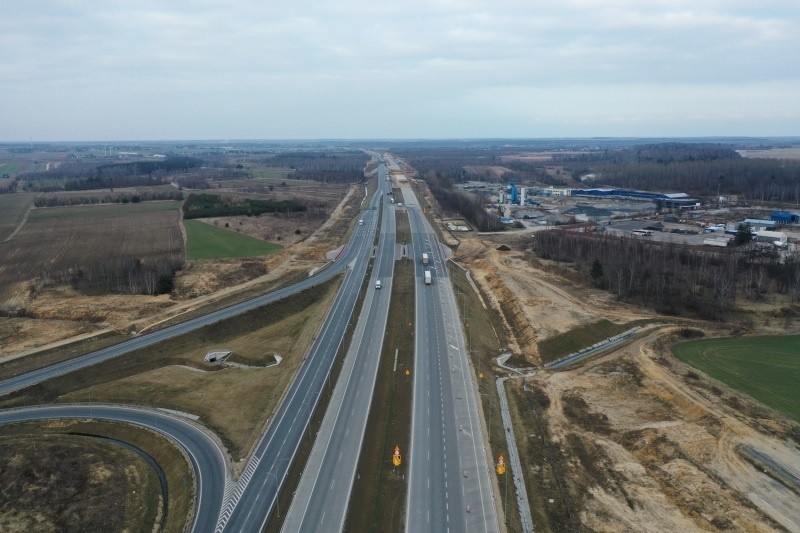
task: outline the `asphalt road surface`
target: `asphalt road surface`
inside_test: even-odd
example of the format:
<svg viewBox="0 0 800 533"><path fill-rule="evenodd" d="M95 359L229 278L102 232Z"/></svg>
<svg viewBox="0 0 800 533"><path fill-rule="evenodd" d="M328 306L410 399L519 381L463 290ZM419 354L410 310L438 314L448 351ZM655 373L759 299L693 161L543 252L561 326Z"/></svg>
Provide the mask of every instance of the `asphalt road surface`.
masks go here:
<svg viewBox="0 0 800 533"><path fill-rule="evenodd" d="M190 461L196 480L194 531L208 531L205 525L215 523L223 498L226 478L227 464L224 453L213 439L199 427L186 420L161 412L133 407L89 405L60 405L56 406L40 406L0 411L0 425L48 419L85 419L104 420L124 422L153 430L171 439L183 449Z"/></svg>
<svg viewBox="0 0 800 533"><path fill-rule="evenodd" d="M376 380L389 308L393 277L396 235L395 224L395 208L384 202L380 239L375 264L355 332L334 392L319 431L312 451L283 526L283 531L289 533L297 532L338 531L343 530ZM381 290L374 288L377 280L382 282Z"/></svg>
<svg viewBox="0 0 800 533"><path fill-rule="evenodd" d="M215 531L257 532L262 530L275 505L279 491L290 469L302 439L314 437L307 434L309 423L322 391L326 385L335 356L339 349L352 316L373 248L379 203L388 188L385 165L379 166L378 190L363 217L364 225L359 225L352 240L347 275L322 328L311 350L255 449L240 479L229 492Z"/></svg>
<svg viewBox="0 0 800 533"><path fill-rule="evenodd" d="M420 211L418 203L411 190L404 188L404 198L409 211L416 268L416 312L414 381L411 440L406 517L406 530L447 532L478 531L493 532L499 529L490 480L491 471L488 464L474 387L459 316L442 249L435 234ZM423 279L425 269L432 272L432 285L425 285ZM421 254L426 251L431 259L430 266L421 265Z"/></svg>
<svg viewBox="0 0 800 533"><path fill-rule="evenodd" d="M363 239L370 237L359 226L341 256L326 268L310 277L292 285L252 299L151 333L145 334L106 348L11 378L0 381L0 396L84 368L195 330L214 323L243 313L296 294L314 286L328 281L344 270L362 251Z"/></svg>

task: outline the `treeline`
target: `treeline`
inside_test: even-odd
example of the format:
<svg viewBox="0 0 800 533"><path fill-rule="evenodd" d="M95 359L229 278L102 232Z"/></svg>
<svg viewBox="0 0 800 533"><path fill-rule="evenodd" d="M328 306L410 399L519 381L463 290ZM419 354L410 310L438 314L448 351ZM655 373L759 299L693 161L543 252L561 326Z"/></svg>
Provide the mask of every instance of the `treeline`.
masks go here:
<svg viewBox="0 0 800 533"><path fill-rule="evenodd" d="M501 166L501 151L477 148L437 148L433 149L398 150L398 154L405 158L411 166L419 172L420 176L426 176L431 171L436 172L457 183L461 183L473 177L463 168L467 166Z"/></svg>
<svg viewBox="0 0 800 533"><path fill-rule="evenodd" d="M557 156L559 164L576 176L593 173L599 177L593 182L586 185L600 185L654 191L678 191L701 197L716 197L718 190L721 195L735 195L744 201L777 202L800 204L800 161L762 158L743 158L735 151L727 147L674 143L651 145L626 149Z"/></svg>
<svg viewBox="0 0 800 533"><path fill-rule="evenodd" d="M7 174L0 178L0 194L7 194L16 192L18 187L18 178L9 178Z"/></svg>
<svg viewBox="0 0 800 533"><path fill-rule="evenodd" d="M60 271L62 275L50 275L55 279L70 283L72 287L85 294L106 294L110 293L127 294L142 294L151 295L172 293L175 273L182 268L184 261L182 256L175 254L168 256L161 256L149 261L120 256L113 256L85 264L75 265L71 268Z"/></svg>
<svg viewBox="0 0 800 533"><path fill-rule="evenodd" d="M771 292L789 295L793 302L800 302L800 262L794 258L782 261L776 254L762 252L756 249L710 252L672 243L657 244L629 238L607 235L588 235L554 230L537 233L531 248L542 258L574 265L578 276L585 282L615 294L619 299L652 308L667 314L688 314L717 319L734 308L738 295L751 299L761 299Z"/></svg>
<svg viewBox="0 0 800 533"><path fill-rule="evenodd" d="M433 171L429 171L425 179L432 194L444 209L457 212L472 224L479 231L501 231L505 228L497 215L487 212L480 197L463 190L455 188L452 181Z"/></svg>
<svg viewBox="0 0 800 533"><path fill-rule="evenodd" d="M51 170L24 174L20 177L30 184L29 189L47 192L62 190L72 191L154 185L168 183L168 175L175 173L185 173L202 165L202 160L195 158L179 156L170 156L162 160L104 164L100 165L78 161L68 161Z"/></svg>
<svg viewBox="0 0 800 533"><path fill-rule="evenodd" d="M603 162L619 164L642 163L651 163L665 164L678 162L699 161L710 161L722 159L742 159L740 154L732 148L725 146L711 144L670 142L666 143L640 145L633 147L621 149L596 151L586 151L578 154L572 153L567 154L557 153L553 155L553 161L558 162Z"/></svg>
<svg viewBox="0 0 800 533"><path fill-rule="evenodd" d="M363 181L363 171L370 158L364 152L356 151L319 152L315 151L299 151L280 153L263 161L266 166L293 169L292 179L305 179L318 181L326 183L349 183Z"/></svg>
<svg viewBox="0 0 800 533"><path fill-rule="evenodd" d="M306 207L299 203L288 200L270 200L230 197L225 197L203 193L197 194L191 193L187 198L183 206L184 219L245 215L249 216L277 212L284 213L305 211Z"/></svg>
<svg viewBox="0 0 800 533"><path fill-rule="evenodd" d="M174 200L178 201L183 200L183 193L177 190L160 192L144 191L137 193L132 193L110 194L102 196L39 196L34 201L35 207L51 207L116 203L135 203L162 200Z"/></svg>

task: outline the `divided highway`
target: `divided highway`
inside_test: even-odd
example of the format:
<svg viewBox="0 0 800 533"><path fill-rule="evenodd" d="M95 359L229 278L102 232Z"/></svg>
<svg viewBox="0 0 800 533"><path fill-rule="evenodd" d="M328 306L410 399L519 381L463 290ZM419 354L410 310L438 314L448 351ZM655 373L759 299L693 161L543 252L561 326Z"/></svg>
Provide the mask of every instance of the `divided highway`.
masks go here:
<svg viewBox="0 0 800 533"><path fill-rule="evenodd" d="M168 328L135 338L114 346L0 382L0 396L73 371L84 369L92 365L197 329L293 295L331 279L344 270L346 275L325 322L312 347L284 397L238 481L233 483L221 453L194 453L192 441L200 438L169 426L169 421L178 421L202 434L194 425L157 412L133 408L94 405L73 407L69 414L64 414L62 406L36 408L35 419L58 418L97 418L127 422L154 428L170 436L186 449L198 474L198 490L193 531L230 531L253 532L261 531L276 502L278 492L284 481L320 396L354 310L372 250L376 231L378 207L387 186L385 164L378 167L378 190L342 254L334 263L315 275L291 286ZM31 409L0 411L0 424L24 419Z"/></svg>
<svg viewBox="0 0 800 533"><path fill-rule="evenodd" d="M307 431L312 414L318 402L354 310L372 251L377 222L379 204L386 189L386 169L383 164L379 167L378 188L368 210L363 217L364 224L357 227L356 234L346 277L317 339L257 446L238 482L229 486L226 501L215 531L257 532L262 530L276 502L279 491L289 471L300 443Z"/></svg>
<svg viewBox="0 0 800 533"><path fill-rule="evenodd" d="M384 203L380 237L375 264L356 329L332 398L320 428L312 451L283 526L283 532L343 531L343 529L374 390L388 315L392 286L396 246L395 209ZM377 280L381 282L381 289L375 288Z"/></svg>
<svg viewBox="0 0 800 533"><path fill-rule="evenodd" d="M406 531L475 532L493 532L499 529L490 478L491 472L487 458L473 378L445 258L437 238L422 214L412 189L404 189L404 198L409 211L416 268L416 302L415 351L412 426L406 511ZM418 261L424 251L431 256L431 266L425 267ZM432 285L424 285L423 272L427 267L432 273Z"/></svg>

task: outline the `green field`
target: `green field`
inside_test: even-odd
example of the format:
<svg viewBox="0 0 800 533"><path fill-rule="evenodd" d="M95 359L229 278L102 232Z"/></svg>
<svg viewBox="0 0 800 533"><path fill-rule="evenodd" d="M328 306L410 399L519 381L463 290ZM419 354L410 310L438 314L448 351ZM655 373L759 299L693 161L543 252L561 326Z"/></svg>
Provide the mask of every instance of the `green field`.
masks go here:
<svg viewBox="0 0 800 533"><path fill-rule="evenodd" d="M745 337L697 340L676 345L673 350L676 356L683 361L732 387L748 394L759 401L800 421L800 339L800 335L785 336Z"/></svg>
<svg viewBox="0 0 800 533"><path fill-rule="evenodd" d="M224 229L196 220L184 220L187 236L187 244L186 253L188 259L240 258L262 256L282 250L282 246Z"/></svg>

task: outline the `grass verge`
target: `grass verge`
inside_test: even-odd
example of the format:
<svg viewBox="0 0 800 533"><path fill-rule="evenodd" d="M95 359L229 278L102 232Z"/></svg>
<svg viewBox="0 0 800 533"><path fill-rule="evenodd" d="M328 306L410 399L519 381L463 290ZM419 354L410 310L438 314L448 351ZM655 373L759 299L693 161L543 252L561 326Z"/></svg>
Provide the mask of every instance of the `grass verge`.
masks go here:
<svg viewBox="0 0 800 533"><path fill-rule="evenodd" d="M332 301L341 278L337 279L307 290L290 299L275 303L166 341L93 366L91 370L71 373L11 394L0 402L5 407L61 401L109 402L164 407L200 415L200 422L216 432L228 448L233 458L244 457L277 404L287 384L301 363L317 332ZM226 348L234 351L238 357L256 364L278 352L285 358L281 364L267 368L224 368L202 361L208 350Z"/></svg>
<svg viewBox="0 0 800 533"><path fill-rule="evenodd" d="M283 248L279 245L211 225L197 220L183 220L187 235L186 255L189 260L205 259L256 257L275 253Z"/></svg>
<svg viewBox="0 0 800 533"><path fill-rule="evenodd" d="M118 445L87 437L91 435L113 438L130 444L149 454L164 471L168 488L167 516L162 531L176 533L183 531L193 505L194 486L191 470L181 451L168 440L153 432L122 423L78 421L53 421L0 426L0 463L11 457L13 469L2 468L1 481L6 502L2 509L0 525L4 531L16 530L10 520L24 521L26 516L52 521L58 530L125 530L133 532L150 532L163 515L165 510L159 496L161 492L155 471L137 454ZM38 521L25 530L42 530L43 523ZM8 491L16 489L19 497L11 498ZM69 521L59 525L58 520Z"/></svg>
<svg viewBox="0 0 800 533"><path fill-rule="evenodd" d="M678 358L716 379L795 419L800 421L800 397L797 391L797 385L800 381L800 335L784 336L742 337L695 340L675 345L673 351Z"/></svg>
<svg viewBox="0 0 800 533"><path fill-rule="evenodd" d="M654 319L644 319L618 324L603 319L596 322L580 326L566 332L538 342L538 348L542 363L546 363L557 360L565 356L585 348L605 339L623 332L637 326L642 326L654 322Z"/></svg>
<svg viewBox="0 0 800 533"><path fill-rule="evenodd" d="M354 483L344 530L356 532L403 532L404 528L407 485L405 478L409 449L413 387L414 323L408 318L414 316L415 303L414 292L414 261L404 260L396 264L388 319L376 384L357 469L357 478ZM403 462L399 468L393 467L392 458L395 446L399 446Z"/></svg>

